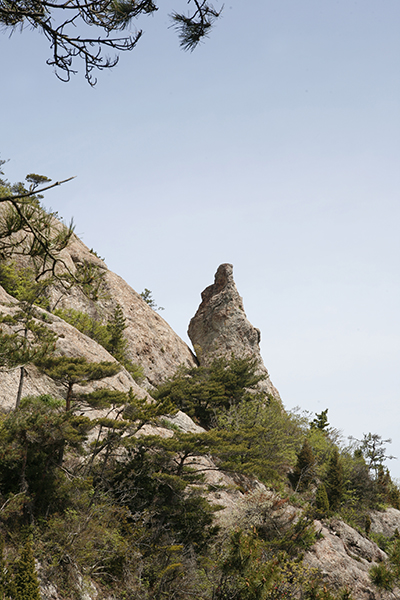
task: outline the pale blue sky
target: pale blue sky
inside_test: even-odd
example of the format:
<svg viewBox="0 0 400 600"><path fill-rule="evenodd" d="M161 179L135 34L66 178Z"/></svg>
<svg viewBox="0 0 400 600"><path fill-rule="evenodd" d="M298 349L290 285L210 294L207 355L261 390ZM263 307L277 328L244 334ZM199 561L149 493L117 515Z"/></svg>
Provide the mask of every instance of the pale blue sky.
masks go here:
<svg viewBox="0 0 400 600"><path fill-rule="evenodd" d="M262 349L265 362L287 408L297 405L314 412L329 408L330 423L359 438L369 430L394 439L389 451L399 457L389 465L394 475L400 477L400 323L399 231L400 149L400 6L398 0L255 1L231 0L208 41L191 54L182 52L166 15L179 5L169 1L159 13L140 22L146 33L133 53L123 55L116 70L99 74L97 87L91 90L80 72L68 85L58 81L44 62L49 55L46 39L33 31L0 36L0 149L2 158L11 158L5 170L10 181L20 180L29 172L45 174L56 180L76 175L76 180L47 194L45 202L67 219L74 215L77 233L138 291L150 287L157 302L167 309L161 314L186 341L186 328L198 305L202 289L211 283L220 262L231 262L249 320L262 331Z"/></svg>

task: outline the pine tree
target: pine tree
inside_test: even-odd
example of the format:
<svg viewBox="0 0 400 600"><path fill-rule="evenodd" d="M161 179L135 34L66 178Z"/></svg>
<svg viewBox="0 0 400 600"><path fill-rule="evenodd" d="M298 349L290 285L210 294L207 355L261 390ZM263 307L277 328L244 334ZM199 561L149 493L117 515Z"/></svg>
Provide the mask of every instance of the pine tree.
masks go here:
<svg viewBox="0 0 400 600"><path fill-rule="evenodd" d="M28 539L22 552L20 558L17 562L16 567L16 572L14 580L14 588L15 600L41 600L39 589L39 584L36 572L31 543L30 539Z"/></svg>
<svg viewBox="0 0 400 600"><path fill-rule="evenodd" d="M312 421L310 425L311 429L318 429L322 431L326 431L329 425L328 421L327 412L328 414L328 409L326 409L320 413L316 413L316 418Z"/></svg>
<svg viewBox="0 0 400 600"><path fill-rule="evenodd" d="M295 490L297 491L302 489L306 489L315 476L315 458L313 454L312 449L307 439L306 438L298 455L296 467L295 465L292 479L295 485Z"/></svg>
<svg viewBox="0 0 400 600"><path fill-rule="evenodd" d="M124 362L127 344L127 340L123 336L123 332L127 327L125 318L121 306L117 304L112 317L108 322L106 326L109 336L109 340L107 344L107 349L119 362Z"/></svg>
<svg viewBox="0 0 400 600"><path fill-rule="evenodd" d="M52 357L37 363L44 373L54 380L59 382L67 389L66 400L66 411L72 410L73 392L73 386L77 384L80 385L85 385L91 381L100 380L114 375L120 371L121 367L118 363L106 362L104 361L99 363L89 362L83 357L76 358L63 356L59 357Z"/></svg>
<svg viewBox="0 0 400 600"><path fill-rule="evenodd" d="M20 376L15 406L17 410L21 400L26 371L25 367L35 359L42 359L52 353L55 347L56 337L52 331L38 321L35 305L44 292L50 280L44 283L33 283L21 288L16 296L19 301L19 310L12 315L0 315L0 366L8 369L19 368ZM3 331L4 325L11 333ZM14 279L18 279L17 274L13 274Z"/></svg>
<svg viewBox="0 0 400 600"><path fill-rule="evenodd" d="M343 469L338 449L335 447L330 458L326 478L326 485L329 504L332 510L336 510L339 506L343 495L344 480Z"/></svg>
<svg viewBox="0 0 400 600"><path fill-rule="evenodd" d="M316 492L315 503L316 511L316 515L319 519L327 516L329 512L329 502L328 497L325 486L322 482L318 487Z"/></svg>

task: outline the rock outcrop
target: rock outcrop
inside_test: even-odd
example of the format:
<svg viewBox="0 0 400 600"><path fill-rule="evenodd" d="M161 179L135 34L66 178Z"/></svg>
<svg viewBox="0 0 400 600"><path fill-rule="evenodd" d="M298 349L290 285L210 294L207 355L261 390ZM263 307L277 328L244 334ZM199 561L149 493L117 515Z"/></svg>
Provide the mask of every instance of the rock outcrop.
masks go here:
<svg viewBox="0 0 400 600"><path fill-rule="evenodd" d="M369 572L372 566L388 559L387 555L373 542L342 521L335 519L331 519L328 525L315 521L316 530L320 533L321 539L315 543L311 550L305 554L304 562L308 567L317 569L321 574L325 582L337 590L347 588L355 600L395 600L400 598L400 591L397 587L390 590L379 589L371 583ZM380 513L374 513L371 518L376 517L377 522L385 518L386 512ZM400 511L396 511L398 522L400 519ZM393 512L396 509L388 509ZM391 517L395 518L392 513Z"/></svg>
<svg viewBox="0 0 400 600"><path fill-rule="evenodd" d="M114 358L100 345L57 316L53 315L42 309L37 308L38 322L43 318L42 324L46 325L57 337L56 350L58 354L70 357L84 357L90 362L99 362L103 361L116 362ZM51 379L38 370L35 366L30 364L25 367L26 372L23 390L23 396L49 394L59 397L64 395L65 391L62 386L57 384ZM83 388L76 385L76 390L84 393L93 391L97 389L106 387L113 390L127 392L131 388L138 397L147 397L146 391L140 387L123 367L120 372L115 375L96 382L92 382ZM19 382L19 367L11 370L0 370L0 407L7 409L14 408ZM0 285L0 314L12 316L18 309L18 304L16 300L6 293Z"/></svg>
<svg viewBox="0 0 400 600"><path fill-rule="evenodd" d="M65 308L71 308L85 312L94 317L100 317L106 319L111 317L117 304L121 307L127 325L124 334L128 342L128 357L133 362L139 364L143 369L149 387L153 387L158 385L167 378L173 375L179 365L196 366L197 362L193 354L187 345L172 329L165 320L144 301L141 296L120 277L108 269L105 263L88 249L80 239L74 235L69 246L62 252L62 257L69 270L74 273L80 269L89 269L93 272L93 276L98 278L98 297L95 303L88 299L77 285L59 299L59 290L54 290L54 301L58 301L58 307Z"/></svg>
<svg viewBox="0 0 400 600"><path fill-rule="evenodd" d="M172 329L166 321L144 301L142 297L120 277L108 269L104 261L88 248L74 233L68 245L60 254L60 261L57 272L67 272L83 282L74 286L54 284L47 293L50 297L50 309L71 309L85 313L99 321L104 323L113 316L116 307L120 306L126 321L124 336L127 341L127 358L143 368L145 378L144 386L151 389L172 376L180 364L190 367L197 366L197 360L188 346ZM29 266L29 257L18 257L17 262L23 266ZM55 219L54 223L55 229L61 229L64 225Z"/></svg>
<svg viewBox="0 0 400 600"><path fill-rule="evenodd" d="M233 265L225 263L219 266L215 275L214 283L206 288L201 295L202 301L195 315L190 321L188 333L196 352L200 364L209 364L215 357L224 356L229 357L233 354L237 357L255 357L259 365L258 372L266 377L259 385L262 390L280 401L279 393L270 380L268 372L263 362L259 346L261 337L260 330L254 327L248 320L244 311L243 300L239 294L233 278Z"/></svg>

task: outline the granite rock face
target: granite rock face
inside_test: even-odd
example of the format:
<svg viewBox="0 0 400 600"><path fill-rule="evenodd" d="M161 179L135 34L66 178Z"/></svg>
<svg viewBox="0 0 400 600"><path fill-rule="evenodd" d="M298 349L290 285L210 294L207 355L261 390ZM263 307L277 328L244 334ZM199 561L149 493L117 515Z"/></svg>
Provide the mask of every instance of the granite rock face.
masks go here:
<svg viewBox="0 0 400 600"><path fill-rule="evenodd" d="M254 327L248 320L245 313L242 299L238 292L233 276L233 265L225 263L219 266L215 275L214 283L206 288L201 295L202 301L195 315L190 321L188 333L196 352L200 364L209 364L214 358L222 356L231 357L232 353L239 358L255 357L259 365L259 373L265 375L265 379L259 383L260 389L280 401L279 393L270 380L268 372L261 356L259 344L261 337L260 330Z"/></svg>
<svg viewBox="0 0 400 600"><path fill-rule="evenodd" d="M143 368L148 387L154 387L173 375L180 364L190 367L196 366L197 362L193 354L185 342L176 334L165 320L144 301L140 295L134 290L119 276L109 270L104 262L89 250L78 237L74 236L71 242L63 252L63 259L71 271L75 272L80 269L90 267L101 279L97 301L93 302L76 286L60 299L58 306L64 308L71 308L85 312L94 317L100 317L105 320L111 317L117 305L121 307L127 326L124 331L124 335L128 343L128 358Z"/></svg>
<svg viewBox="0 0 400 600"><path fill-rule="evenodd" d="M329 523L314 522L317 531L322 536L304 556L304 564L319 571L325 581L336 590L347 588L355 600L395 600L400 598L400 591L396 586L391 590L380 589L372 584L369 574L371 567L388 559L387 555L376 544L342 521L332 518ZM384 518L385 513L381 513Z"/></svg>
<svg viewBox="0 0 400 600"><path fill-rule="evenodd" d="M95 341L85 335L59 317L53 315L42 309L36 308L37 322L43 325L45 323L49 330L57 335L56 351L58 355L62 355L70 357L84 357L89 362L116 362L114 357ZM66 394L63 386L58 384L41 372L34 365L30 364L25 367L25 377L23 391L23 396L33 395L50 394L56 397L62 397ZM76 386L76 390L83 393L87 393L105 387L117 391L128 392L130 387L138 397L147 397L147 392L138 385L123 367L120 372L111 377L92 382L83 387ZM4 409L10 409L14 407L18 388L20 368L10 369L0 369L0 407ZM0 285L0 314L12 316L18 309L18 302L6 293ZM11 333L14 329L10 326L7 331ZM91 411L93 417L98 416Z"/></svg>
<svg viewBox="0 0 400 600"><path fill-rule="evenodd" d="M370 515L371 521L371 530L373 533L385 535L383 536L387 537L392 537L395 533L400 531L400 510L392 507L388 507L384 512L376 511L371 511Z"/></svg>
<svg viewBox="0 0 400 600"><path fill-rule="evenodd" d="M117 306L121 307L127 326L123 333L127 341L127 356L132 362L140 365L143 369L145 377L144 386L151 389L157 386L175 373L178 366L182 364L188 367L198 366L197 360L185 342L178 336L164 319L143 300L141 296L120 277L108 269L104 261L88 248L74 233L69 244L60 254L61 261L58 268L59 272L67 271L74 276L83 278L84 284L71 286L53 285L48 291L51 309L71 309L85 313L103 323L112 317ZM29 266L27 257L18 257L18 263ZM64 225L55 219L54 225L56 229L61 229Z"/></svg>

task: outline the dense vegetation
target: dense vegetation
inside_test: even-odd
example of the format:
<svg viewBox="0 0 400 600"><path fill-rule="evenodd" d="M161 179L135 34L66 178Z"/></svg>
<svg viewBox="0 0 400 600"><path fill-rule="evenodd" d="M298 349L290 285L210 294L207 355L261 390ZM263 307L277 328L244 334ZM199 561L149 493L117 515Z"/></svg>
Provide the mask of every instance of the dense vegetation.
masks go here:
<svg viewBox="0 0 400 600"><path fill-rule="evenodd" d="M291 598L300 590L304 598L350 598L346 590L336 596L322 587L310 586L311 575L302 564L302 554L317 539L311 518L339 515L364 528L367 510L389 504L398 506L398 492L381 463L376 476L365 460L371 447L345 448L337 446L336 436L321 413L311 423L302 417L285 413L273 400L263 397L257 390L254 361L234 358L230 361L220 359L202 370L180 371L154 394L154 402L149 404L130 394L108 391L82 396L65 411L65 400L47 396L23 398L17 410L0 416L0 524L4 543L2 584L8 598L22 598L16 592L20 562L26 558L30 545L41 566L41 574L56 584L63 599L79 598L80 579L94 581L103 594L118 591L116 597L130 599L189 598L230 600ZM235 475L239 489L251 490L254 474L270 489L279 489L281 496L267 492L249 493L232 518L235 524L218 526L218 509L207 494L217 489L206 484L203 467L211 455L221 471ZM137 435L146 423L165 424L162 418L180 408L184 397L196 420L209 424L205 433L184 433L171 429L172 437ZM394 541L390 564L371 573L376 584L391 586L400 573L398 543ZM77 414L85 401L109 409L109 415L92 421ZM289 500L306 507L299 521L287 507ZM208 401L211 390L216 390L216 405ZM36 598L35 584L29 579L32 592L26 598Z"/></svg>

